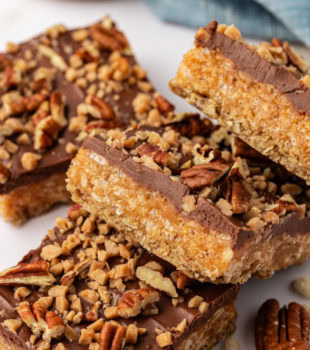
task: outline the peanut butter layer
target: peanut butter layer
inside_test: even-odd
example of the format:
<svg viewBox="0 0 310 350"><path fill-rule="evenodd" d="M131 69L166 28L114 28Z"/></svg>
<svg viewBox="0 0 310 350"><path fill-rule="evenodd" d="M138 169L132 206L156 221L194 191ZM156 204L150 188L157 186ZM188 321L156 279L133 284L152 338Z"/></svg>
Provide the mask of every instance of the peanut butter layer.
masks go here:
<svg viewBox="0 0 310 350"><path fill-rule="evenodd" d="M211 117L217 119L219 123L258 151L297 175L309 182L309 150L308 143L310 106L309 73L308 64L291 48L287 42L281 42L277 39L273 39L272 43L261 43L256 47L245 42L237 28L231 26L219 25L214 21L205 28L201 28L196 35L195 47L186 54L178 70L177 77L170 82L171 89Z"/></svg>
<svg viewBox="0 0 310 350"><path fill-rule="evenodd" d="M303 261L310 255L310 226L307 187L303 181L293 176L280 166L270 161L220 127L213 126L208 120L184 116L184 120L173 123L161 129L139 127L116 135L112 130L105 141L100 136L87 138L68 172L68 188L74 200L118 229L129 239L139 243L148 250L173 264L189 276L205 281L210 280L217 283L230 282L245 282L252 274L265 278L277 270Z"/></svg>
<svg viewBox="0 0 310 350"><path fill-rule="evenodd" d="M113 230L104 222L94 216L89 214L78 205L74 205L68 212L68 219L57 218L55 229L49 231L38 249L30 251L17 266L6 270L0 273L0 297L1 313L0 338L5 348L28 349L56 348L61 349L161 349L193 349L210 348L222 337L228 336L234 331L236 314L233 304L238 292L239 286L203 284L189 279L166 262L148 253L143 249L124 240L119 233Z"/></svg>

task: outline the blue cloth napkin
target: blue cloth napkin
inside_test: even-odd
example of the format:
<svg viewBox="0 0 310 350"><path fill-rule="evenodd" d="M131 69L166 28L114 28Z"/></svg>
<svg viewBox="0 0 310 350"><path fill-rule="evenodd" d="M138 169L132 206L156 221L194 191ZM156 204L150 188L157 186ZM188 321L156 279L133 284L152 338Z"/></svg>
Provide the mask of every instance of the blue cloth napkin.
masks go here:
<svg viewBox="0 0 310 350"><path fill-rule="evenodd" d="M254 36L269 39L275 37L291 41L300 42L310 47L310 0L145 0L157 16L164 20L177 23L189 25L195 27L204 26L212 20L216 19L219 23L230 24L235 24L241 31L243 35Z"/></svg>

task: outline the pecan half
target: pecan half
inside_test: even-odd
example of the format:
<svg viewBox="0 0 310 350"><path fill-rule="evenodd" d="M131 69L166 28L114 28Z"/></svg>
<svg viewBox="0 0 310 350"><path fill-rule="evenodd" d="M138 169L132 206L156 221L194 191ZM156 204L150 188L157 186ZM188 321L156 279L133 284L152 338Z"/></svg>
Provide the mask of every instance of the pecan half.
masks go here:
<svg viewBox="0 0 310 350"><path fill-rule="evenodd" d="M48 262L42 261L36 261L29 263L22 263L14 267L5 270L0 273L0 285L25 285L48 286L54 283L55 281L54 277L48 272L49 266Z"/></svg>
<svg viewBox="0 0 310 350"><path fill-rule="evenodd" d="M115 115L113 108L106 102L103 100L95 96L91 96L90 100L90 104L92 105L100 112L101 118L105 120L109 120L114 119Z"/></svg>
<svg viewBox="0 0 310 350"><path fill-rule="evenodd" d="M255 342L257 350L309 350L310 322L310 317L308 312L300 305L294 302L280 309L278 301L274 299L270 299L265 302L258 311L255 322Z"/></svg>
<svg viewBox="0 0 310 350"><path fill-rule="evenodd" d="M121 350L125 339L126 328L123 326L118 326L113 324L109 322L105 322L101 330L99 338L100 346L100 350Z"/></svg>
<svg viewBox="0 0 310 350"><path fill-rule="evenodd" d="M167 163L169 157L168 153L160 150L159 146L148 144L150 143L145 143L140 146L137 149L138 154L141 156L145 155L153 158L154 162L162 166L165 166Z"/></svg>
<svg viewBox="0 0 310 350"><path fill-rule="evenodd" d="M114 27L108 29L99 24L97 24L92 26L90 30L90 34L93 40L95 40L102 48L113 51L119 50L123 50L124 48L128 46L128 44L127 40L123 34L115 28L112 28Z"/></svg>
<svg viewBox="0 0 310 350"><path fill-rule="evenodd" d="M186 185L191 189L200 188L206 186L211 185L221 178L229 169L229 166L225 160L220 158L214 161L204 164L200 164L196 165L189 169L182 171L180 176L182 180L182 182Z"/></svg>

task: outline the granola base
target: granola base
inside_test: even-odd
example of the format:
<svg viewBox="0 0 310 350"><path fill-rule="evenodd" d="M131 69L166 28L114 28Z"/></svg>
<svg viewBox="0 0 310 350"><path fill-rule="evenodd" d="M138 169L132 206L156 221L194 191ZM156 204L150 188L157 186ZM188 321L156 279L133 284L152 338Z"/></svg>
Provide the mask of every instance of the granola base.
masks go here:
<svg viewBox="0 0 310 350"><path fill-rule="evenodd" d="M14 224L15 225L20 225L30 218L37 216L48 210L50 208L57 203L66 203L70 202L70 196L66 189L65 179L67 175L64 173L53 175L39 182L23 186L16 189L7 194L0 195L0 214L5 220Z"/></svg>
<svg viewBox="0 0 310 350"><path fill-rule="evenodd" d="M199 349L208 350L213 348L221 339L225 339L234 333L236 327L235 322L237 317L237 313L234 306L232 304L224 307L216 311L212 317L208 320L207 324L203 327L194 332L179 345L176 349L179 350L184 350Z"/></svg>
<svg viewBox="0 0 310 350"><path fill-rule="evenodd" d="M92 213L97 215L126 236L126 239L142 245L146 249L154 254L171 263L190 277L202 281L210 281L214 283L245 283L253 274L263 279L271 276L275 271L292 265L301 263L310 256L310 234L289 233L264 235L260 233L248 241L240 249L233 249L233 241L231 236L218 231L211 230L181 215L167 199L159 193L145 188L135 182L117 167L112 165L101 156L89 150L81 149L68 172L68 189L72 194L73 201L79 203Z"/></svg>
<svg viewBox="0 0 310 350"><path fill-rule="evenodd" d="M235 69L233 62L218 51L198 47L190 50L185 56L179 68L176 78L170 82L171 89L207 115L218 120L220 124L254 148L274 161L281 164L289 170L310 183L310 145L309 141L310 125L308 117L297 112L285 95L272 85L255 81L250 75Z"/></svg>

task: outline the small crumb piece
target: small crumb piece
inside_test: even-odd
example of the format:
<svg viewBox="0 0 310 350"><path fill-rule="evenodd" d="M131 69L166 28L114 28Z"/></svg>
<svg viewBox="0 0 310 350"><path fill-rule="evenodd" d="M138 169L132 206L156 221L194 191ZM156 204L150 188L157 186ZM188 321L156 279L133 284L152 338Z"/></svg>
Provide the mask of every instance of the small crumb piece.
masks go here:
<svg viewBox="0 0 310 350"><path fill-rule="evenodd" d="M22 155L21 159L21 163L24 169L28 171L34 170L38 165L38 161L41 159L41 155L30 152L26 152Z"/></svg>
<svg viewBox="0 0 310 350"><path fill-rule="evenodd" d="M183 199L182 208L184 211L189 213L193 211L195 208L195 202L196 204L195 197L192 195L186 195Z"/></svg>
<svg viewBox="0 0 310 350"><path fill-rule="evenodd" d="M225 350L240 350L240 346L239 342L235 339L231 337L230 337L226 339L225 344Z"/></svg>
<svg viewBox="0 0 310 350"><path fill-rule="evenodd" d="M127 327L126 336L126 343L132 344L136 344L138 337L139 330L135 324L131 324Z"/></svg>
<svg viewBox="0 0 310 350"><path fill-rule="evenodd" d="M172 345L172 336L170 332L165 332L160 334L156 337L156 341L158 345L162 348L166 347L167 346Z"/></svg>
<svg viewBox="0 0 310 350"><path fill-rule="evenodd" d="M21 326L22 325L22 321L21 320L13 319L7 319L9 320L5 320L3 324L7 328L12 332L15 334L17 334L17 332Z"/></svg>
<svg viewBox="0 0 310 350"><path fill-rule="evenodd" d="M118 310L116 306L111 306L104 310L104 316L108 319L113 319L118 317Z"/></svg>
<svg viewBox="0 0 310 350"><path fill-rule="evenodd" d="M217 201L216 206L217 207L218 207L224 215L228 216L232 216L232 205L226 200L222 198L221 198Z"/></svg>
<svg viewBox="0 0 310 350"><path fill-rule="evenodd" d="M208 310L209 304L207 302L203 301L199 306L199 308L198 308L200 313L204 313Z"/></svg>
<svg viewBox="0 0 310 350"><path fill-rule="evenodd" d="M191 308L197 308L199 307L203 300L204 299L200 296L196 296L192 298L191 298L188 303L188 307Z"/></svg>
<svg viewBox="0 0 310 350"><path fill-rule="evenodd" d="M292 282L292 286L295 291L299 294L309 299L310 299L310 279L306 277L301 277L296 279Z"/></svg>
<svg viewBox="0 0 310 350"><path fill-rule="evenodd" d="M65 148L66 153L71 154L76 153L78 148L72 143L70 142L68 142Z"/></svg>

